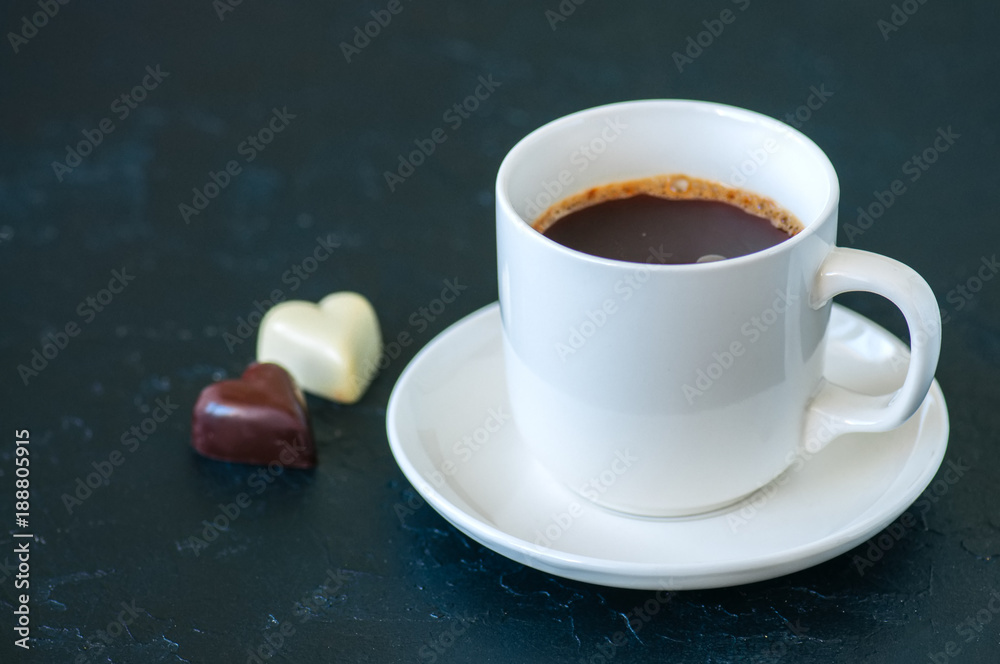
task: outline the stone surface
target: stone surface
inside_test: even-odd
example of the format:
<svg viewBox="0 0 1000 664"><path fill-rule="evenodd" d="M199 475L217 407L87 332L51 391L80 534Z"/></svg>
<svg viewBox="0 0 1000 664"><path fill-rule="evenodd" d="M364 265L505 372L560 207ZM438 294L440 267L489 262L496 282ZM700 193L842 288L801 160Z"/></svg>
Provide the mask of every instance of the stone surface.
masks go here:
<svg viewBox="0 0 1000 664"><path fill-rule="evenodd" d="M13 529L14 429L31 430L32 652L12 654L13 538L0 535L0 662L246 662L251 651L277 647L273 662L403 662L925 662L953 644L951 662L994 662L1000 631L997 617L967 638L957 628L987 608L1000 583L996 550L1000 496L1000 281L988 264L1000 246L1000 190L996 186L1000 16L991 2L894 4L919 7L894 31L892 2L777 4L743 0L713 4L567 2L512 2L496 4L408 2L355 53L345 48L387 3L67 3L16 52L5 35L0 56L0 273L5 313L0 342L4 362L0 494L4 533ZM830 154L842 180L840 243L897 257L928 278L946 316L939 378L953 419L947 460L967 469L953 484L941 477L894 529L821 566L747 587L656 596L568 582L509 561L459 534L412 492L387 449L383 413L393 383L413 355L447 325L496 299L493 180L505 152L526 133L551 119L600 103L648 97L702 98L753 109L796 124ZM239 376L253 357L260 310L281 299L317 300L340 289L365 293L378 311L390 360L358 403L348 407L309 397L320 462L313 473L283 472L200 459L190 451L188 414L205 384ZM858 295L840 300L902 336L902 316L880 298ZM115 126L68 174L54 166L105 120ZM33 1L5 7L4 35L40 9ZM112 455L122 462L91 488L84 483ZM122 100L145 81L152 87L132 109ZM934 142L949 129L960 137L938 153ZM339 244L322 262L315 253L332 235ZM128 632L108 627L123 615Z"/></svg>

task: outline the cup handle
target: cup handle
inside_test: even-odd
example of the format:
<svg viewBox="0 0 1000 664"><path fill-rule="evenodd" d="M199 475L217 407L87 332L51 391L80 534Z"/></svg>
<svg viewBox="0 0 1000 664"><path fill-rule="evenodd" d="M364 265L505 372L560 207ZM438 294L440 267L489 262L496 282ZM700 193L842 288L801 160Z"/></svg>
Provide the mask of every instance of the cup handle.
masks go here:
<svg viewBox="0 0 1000 664"><path fill-rule="evenodd" d="M940 354L941 320L938 304L931 288L914 270L896 260L874 253L835 246L823 262L813 284L810 306L817 309L827 304L834 295L850 291L866 291L881 295L894 303L902 312L909 328L911 347L909 367L902 387L894 393L876 396L864 395L829 382L824 379L807 412L805 435L806 447L809 452L816 452L837 436L852 432L883 432L898 427L911 417L921 405L932 383Z"/></svg>

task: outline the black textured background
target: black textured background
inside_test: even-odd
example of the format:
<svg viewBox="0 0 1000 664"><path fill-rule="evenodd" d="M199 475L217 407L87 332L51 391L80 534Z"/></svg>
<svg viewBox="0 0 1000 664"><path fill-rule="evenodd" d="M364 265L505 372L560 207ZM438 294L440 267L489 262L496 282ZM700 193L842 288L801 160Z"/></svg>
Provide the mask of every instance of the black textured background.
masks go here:
<svg viewBox="0 0 1000 664"><path fill-rule="evenodd" d="M562 0L567 20L549 25L559 0L490 4L401 0L402 10L348 63L340 46L386 2L273 3L244 0L220 18L213 2L91 3L72 0L15 51L9 36L38 5L18 0L0 10L0 278L3 296L0 484L0 662L246 662L248 649L280 641L273 662L994 662L1000 659L1000 618L987 607L1000 582L998 398L1000 279L965 298L959 291L1000 244L997 154L1000 10L990 0L902 2L912 13L897 31L882 33L894 10L891 2L781 3L752 0L682 3ZM389 453L383 424L387 397L406 361L442 328L497 298L492 187L501 157L520 137L551 119L597 104L635 98L695 98L730 103L784 119L823 86L833 94L801 126L837 165L842 185L841 243L897 257L927 277L946 315L939 379L949 404L952 427L948 459L971 467L872 566L858 567L867 545L810 570L733 589L675 593L633 634L626 621L654 595L567 582L516 564L465 538L416 498ZM321 462L316 472L287 472L263 486L256 469L202 460L189 447L189 409L204 384L238 374L253 357L253 340L228 348L224 340L276 288L297 299L316 300L330 291L358 290L374 302L387 340L407 330L415 339L352 407L311 400ZM13 648L13 454L15 429L31 430L31 652ZM239 144L285 106L296 118L205 210L185 224L177 208L238 153ZM439 126L449 138L392 193L382 174ZM74 321L82 330L26 386L18 372L45 338ZM317 237L333 233L343 246L294 292L282 275L312 253ZM897 178L907 189L865 233L848 238L843 228ZM70 512L62 497L116 449L125 457L110 478ZM106 117L116 128L60 182L52 165ZM681 72L672 57L726 7L737 17ZM114 115L111 102L140 82L148 64L170 73L126 119ZM251 494L252 504L203 550L190 543L242 490ZM901 169L949 126L960 138L914 183ZM481 75L501 84L459 128L445 124L442 113L474 91ZM457 279L468 289L423 331L409 317L439 295L445 279ZM76 309L123 268L134 280L89 322ZM872 295L843 301L905 338L903 319L890 305ZM132 451L120 439L150 416L158 398L179 407ZM124 632L114 625L125 602L135 613Z"/></svg>

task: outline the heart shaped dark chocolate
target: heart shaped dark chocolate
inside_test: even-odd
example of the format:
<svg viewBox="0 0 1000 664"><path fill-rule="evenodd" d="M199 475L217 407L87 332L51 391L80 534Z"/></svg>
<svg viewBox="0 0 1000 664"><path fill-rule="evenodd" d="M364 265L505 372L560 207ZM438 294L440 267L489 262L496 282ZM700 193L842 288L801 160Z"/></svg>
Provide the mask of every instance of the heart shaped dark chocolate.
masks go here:
<svg viewBox="0 0 1000 664"><path fill-rule="evenodd" d="M311 468L316 466L316 452L304 397L289 373L279 365L271 363L254 363L247 368L240 379L217 382L203 389L194 407L192 421L192 445L198 453L215 460L260 465L275 465L291 468Z"/></svg>

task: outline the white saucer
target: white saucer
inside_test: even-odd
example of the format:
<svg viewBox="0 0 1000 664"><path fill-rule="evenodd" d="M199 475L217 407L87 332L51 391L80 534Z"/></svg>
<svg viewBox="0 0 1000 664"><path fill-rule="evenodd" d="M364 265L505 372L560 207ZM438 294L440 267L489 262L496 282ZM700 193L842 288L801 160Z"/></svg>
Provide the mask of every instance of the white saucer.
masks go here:
<svg viewBox="0 0 1000 664"><path fill-rule="evenodd" d="M915 500L935 475L946 450L949 427L944 397L936 380L918 413L901 428L885 434L852 434L835 441L741 504L713 514L683 519L636 518L599 508L556 482L525 451L509 410L504 380L499 307L495 302L452 325L421 350L403 372L388 401L387 430L392 452L408 480L430 505L463 533L515 561L563 577L614 587L675 590L731 586L785 575L833 558L881 531ZM827 349L827 373L832 381L873 394L890 392L903 382L908 351L899 340L861 315L835 305L831 316Z"/></svg>

